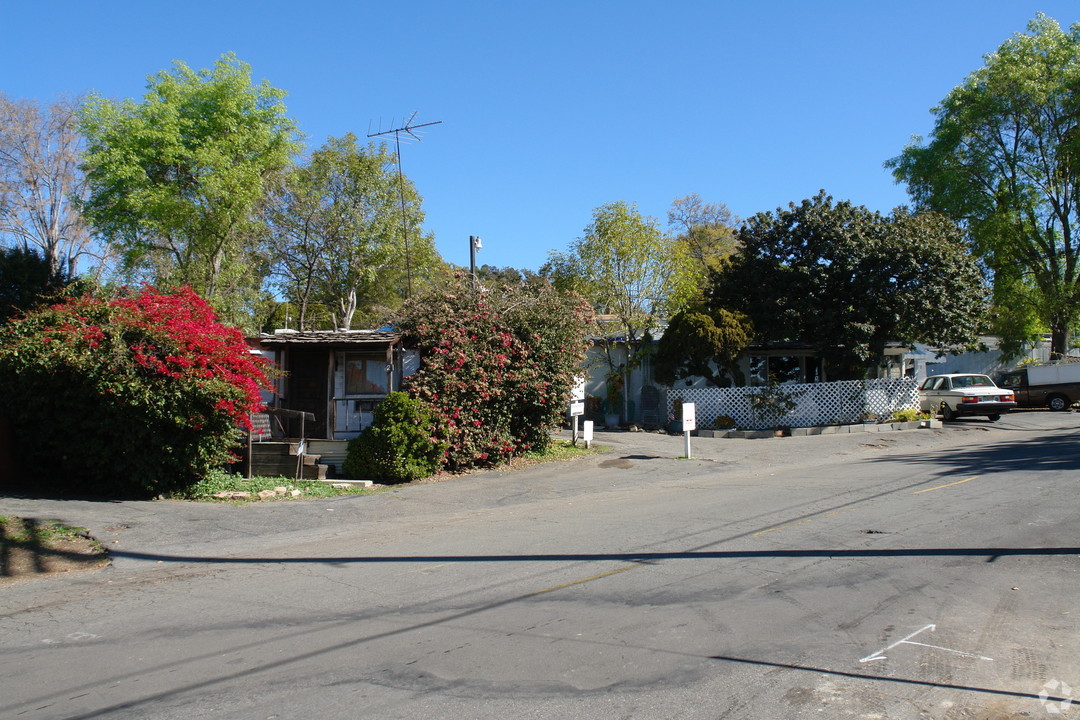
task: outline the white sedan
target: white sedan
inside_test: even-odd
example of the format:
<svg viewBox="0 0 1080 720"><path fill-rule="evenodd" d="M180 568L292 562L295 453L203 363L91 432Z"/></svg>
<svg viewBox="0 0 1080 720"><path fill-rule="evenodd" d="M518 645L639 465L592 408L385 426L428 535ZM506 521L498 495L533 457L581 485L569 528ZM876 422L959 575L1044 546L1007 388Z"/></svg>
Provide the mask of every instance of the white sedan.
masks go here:
<svg viewBox="0 0 1080 720"><path fill-rule="evenodd" d="M921 412L940 413L945 421L951 421L960 416L974 415L987 416L989 420L996 421L1004 413L1016 406L1015 396L1011 390L998 388L989 376L978 374L947 374L928 377L919 388Z"/></svg>

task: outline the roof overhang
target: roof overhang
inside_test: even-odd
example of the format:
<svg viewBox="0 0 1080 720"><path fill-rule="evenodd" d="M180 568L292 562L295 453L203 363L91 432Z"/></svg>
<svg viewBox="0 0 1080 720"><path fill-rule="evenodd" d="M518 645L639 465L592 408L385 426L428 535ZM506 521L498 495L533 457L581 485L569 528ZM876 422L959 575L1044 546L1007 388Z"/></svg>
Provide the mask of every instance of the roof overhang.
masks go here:
<svg viewBox="0 0 1080 720"><path fill-rule="evenodd" d="M260 347L271 348L293 348L304 347L343 348L384 349L397 343L402 338L399 332L387 330L350 330L346 331L291 331L260 335L255 340Z"/></svg>

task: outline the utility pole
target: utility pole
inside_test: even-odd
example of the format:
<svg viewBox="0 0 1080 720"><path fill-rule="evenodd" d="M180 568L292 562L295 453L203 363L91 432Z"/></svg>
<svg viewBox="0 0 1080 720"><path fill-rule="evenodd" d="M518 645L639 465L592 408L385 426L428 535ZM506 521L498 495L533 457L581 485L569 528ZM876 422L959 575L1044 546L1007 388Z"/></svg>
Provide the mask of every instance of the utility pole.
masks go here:
<svg viewBox="0 0 1080 720"><path fill-rule="evenodd" d="M412 124L418 113L414 111L407 121L400 127L389 130L368 134L367 138L379 137L394 134L398 169L398 182L403 234L405 243L407 278L407 299L411 298L412 289L411 270L411 258L405 202L400 144L400 134L404 133L418 142L422 140L414 131L421 128L439 124L442 122L438 121L420 124Z"/></svg>
<svg viewBox="0 0 1080 720"><path fill-rule="evenodd" d="M474 289L479 287L478 285L476 269L476 252L482 249L482 239L478 236L469 236L470 248L470 276Z"/></svg>

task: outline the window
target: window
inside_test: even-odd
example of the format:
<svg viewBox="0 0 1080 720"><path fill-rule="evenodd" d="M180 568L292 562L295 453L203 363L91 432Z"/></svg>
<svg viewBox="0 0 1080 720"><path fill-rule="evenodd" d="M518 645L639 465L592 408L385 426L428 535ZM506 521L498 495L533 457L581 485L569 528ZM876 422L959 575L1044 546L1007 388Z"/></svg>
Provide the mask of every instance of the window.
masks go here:
<svg viewBox="0 0 1080 720"><path fill-rule="evenodd" d="M749 384L752 386L763 386L768 384L767 380L768 358L764 356L751 356L749 359Z"/></svg>
<svg viewBox="0 0 1080 720"><path fill-rule="evenodd" d="M384 359L347 352L344 356L344 363L345 395L350 396L362 395L387 394L387 380L386 363Z"/></svg>
<svg viewBox="0 0 1080 720"><path fill-rule="evenodd" d="M777 356L768 358L769 378L779 384L783 384L798 383L802 382L801 357L798 356Z"/></svg>
<svg viewBox="0 0 1080 720"><path fill-rule="evenodd" d="M788 384L820 381L821 366L819 359L795 355L789 356L749 356L749 386L764 386L774 382L778 384Z"/></svg>

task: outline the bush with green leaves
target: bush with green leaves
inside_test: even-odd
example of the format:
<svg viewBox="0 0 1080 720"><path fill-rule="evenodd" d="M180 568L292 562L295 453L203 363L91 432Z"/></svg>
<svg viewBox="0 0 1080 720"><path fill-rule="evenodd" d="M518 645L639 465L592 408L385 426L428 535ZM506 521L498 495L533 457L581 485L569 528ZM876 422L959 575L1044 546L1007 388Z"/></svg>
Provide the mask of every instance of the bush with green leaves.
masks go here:
<svg viewBox="0 0 1080 720"><path fill-rule="evenodd" d="M83 295L28 313L0 329L0 390L7 405L0 413L9 421L24 483L44 491L112 496L143 497L179 490L232 460L251 412L261 409L260 388L268 386L266 363L250 353L241 330L222 325L209 305L188 288L166 293L148 287L110 300Z"/></svg>
<svg viewBox="0 0 1080 720"><path fill-rule="evenodd" d="M373 423L348 444L348 453L343 469L346 476L352 478L378 480L388 483L408 482L431 476L439 470L447 447L446 442L437 436L435 413L422 402L402 392L391 392L376 408Z"/></svg>
<svg viewBox="0 0 1080 720"><path fill-rule="evenodd" d="M0 249L0 325L4 324L9 318L48 302L48 298L61 293L67 288L70 280L67 275L52 268L46 258L35 249L14 247Z"/></svg>
<svg viewBox="0 0 1080 720"><path fill-rule="evenodd" d="M496 465L522 453L545 450L551 442L551 432L564 421L575 376L580 375L593 311L578 294L557 291L541 280L520 286L501 286L488 292L459 280L414 298L405 305L396 323L403 333L405 344L417 350L421 358L420 370L406 379L405 391L424 402L437 415L437 436L448 444L443 465L454 472L472 467Z"/></svg>

